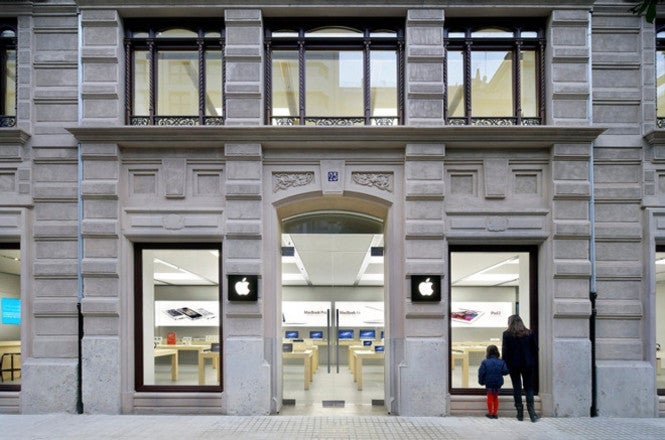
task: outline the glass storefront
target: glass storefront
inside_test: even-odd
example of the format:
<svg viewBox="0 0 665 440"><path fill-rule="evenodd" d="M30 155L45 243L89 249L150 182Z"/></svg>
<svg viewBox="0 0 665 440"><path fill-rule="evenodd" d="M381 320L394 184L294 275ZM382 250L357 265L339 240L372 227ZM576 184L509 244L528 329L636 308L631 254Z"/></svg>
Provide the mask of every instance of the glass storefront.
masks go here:
<svg viewBox="0 0 665 440"><path fill-rule="evenodd" d="M11 390L19 389L21 381L21 278L20 273L21 255L18 245L0 243L0 364L1 372L0 389Z"/></svg>
<svg viewBox="0 0 665 440"><path fill-rule="evenodd" d="M478 385L478 368L485 357L487 345L495 345L501 350L503 332L507 327L508 316L519 313L527 327L536 330L536 311L537 294L535 290L535 257L536 249L498 247L491 249L485 246L477 248L451 248L450 259L450 307L451 369L451 390L466 393L475 389L484 391L484 386ZM507 377L504 389L512 387Z"/></svg>
<svg viewBox="0 0 665 440"><path fill-rule="evenodd" d="M136 307L137 312L136 329L137 390L164 388L164 390L210 387L217 391L221 385L220 304L221 292L219 279L220 269L220 247L199 244L189 245L140 245L136 246L135 262L137 266Z"/></svg>
<svg viewBox="0 0 665 440"><path fill-rule="evenodd" d="M656 285L655 306L656 312L655 316L656 328L656 383L659 395L665 395L665 365L663 365L663 355L665 352L665 246L661 247L657 249L655 265Z"/></svg>

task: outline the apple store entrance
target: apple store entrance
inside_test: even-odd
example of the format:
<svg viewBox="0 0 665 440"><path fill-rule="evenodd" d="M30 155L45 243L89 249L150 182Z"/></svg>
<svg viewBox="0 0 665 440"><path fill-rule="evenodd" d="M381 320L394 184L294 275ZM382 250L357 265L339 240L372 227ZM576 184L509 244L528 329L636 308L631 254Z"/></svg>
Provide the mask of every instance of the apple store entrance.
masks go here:
<svg viewBox="0 0 665 440"><path fill-rule="evenodd" d="M282 285L282 363L283 403L280 414L336 414L353 415L384 414L384 298L383 225L379 219L330 211L324 215L300 216L296 219L286 219L282 225L281 245Z"/></svg>

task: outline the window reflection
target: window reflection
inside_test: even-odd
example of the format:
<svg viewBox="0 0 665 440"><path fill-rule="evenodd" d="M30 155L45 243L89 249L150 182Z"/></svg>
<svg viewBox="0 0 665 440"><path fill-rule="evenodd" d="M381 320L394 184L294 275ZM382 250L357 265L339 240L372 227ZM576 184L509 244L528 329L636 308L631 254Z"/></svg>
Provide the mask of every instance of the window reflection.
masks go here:
<svg viewBox="0 0 665 440"><path fill-rule="evenodd" d="M534 118L538 116L538 110L537 106L538 98L538 85L536 69L536 55L535 51L522 51L521 54L520 64L521 84L521 112L523 117L527 117Z"/></svg>
<svg viewBox="0 0 665 440"><path fill-rule="evenodd" d="M305 66L306 72L305 80L306 86L306 115L313 117L350 116L363 117L363 54L359 51L308 51L306 55L306 62Z"/></svg>
<svg viewBox="0 0 665 440"><path fill-rule="evenodd" d="M198 115L198 54L194 52L183 52L159 52L158 57L158 101L157 114L166 116L179 115Z"/></svg>
<svg viewBox="0 0 665 440"><path fill-rule="evenodd" d="M12 127L16 125L16 108L17 98L16 94L17 68L16 35L16 22L0 22L0 123L0 127Z"/></svg>
<svg viewBox="0 0 665 440"><path fill-rule="evenodd" d="M8 50L6 52L5 69L3 81L4 95L4 114L8 116L16 116L16 50Z"/></svg>
<svg viewBox="0 0 665 440"><path fill-rule="evenodd" d="M266 82L269 98L268 123L276 125L395 125L400 121L401 83L399 77L401 53L396 49L401 33L381 27L375 30L366 29L362 31L343 27L325 27L314 30L300 29L299 33L281 24L276 24L275 31L271 31L269 23L267 33L270 60L270 74Z"/></svg>
<svg viewBox="0 0 665 440"><path fill-rule="evenodd" d="M127 85L127 93L131 98L126 109L127 123L131 125L222 125L224 114L223 83L224 79L223 45L221 27L221 22L210 20L192 20L193 30L175 27L163 29L164 23L129 19L126 23L128 27L125 43L128 57L127 61L130 78ZM173 20L164 19L165 24Z"/></svg>
<svg viewBox="0 0 665 440"><path fill-rule="evenodd" d="M471 82L472 116L502 116L513 115L513 87L512 64L512 53L508 52L480 51L474 51L471 55L472 82Z"/></svg>
<svg viewBox="0 0 665 440"><path fill-rule="evenodd" d="M543 79L540 74L544 61L544 43L542 24L532 23L517 24L512 20L496 20L507 24L506 28L492 27L474 27L471 23L487 20L450 20L446 32L446 78L447 95L446 122L452 125L540 125L544 123L544 107L541 86Z"/></svg>
<svg viewBox="0 0 665 440"><path fill-rule="evenodd" d="M273 51L272 56L272 92L273 116L297 116L299 112L299 72L298 53L287 51Z"/></svg>
<svg viewBox="0 0 665 440"><path fill-rule="evenodd" d="M464 105L464 76L463 53L458 51L448 51L447 56L448 82L447 92L448 96L448 115L451 117L463 117L465 112Z"/></svg>
<svg viewBox="0 0 665 440"><path fill-rule="evenodd" d="M656 80L657 96L657 117L661 118L665 117L665 51L660 50L656 52L656 62L657 76Z"/></svg>

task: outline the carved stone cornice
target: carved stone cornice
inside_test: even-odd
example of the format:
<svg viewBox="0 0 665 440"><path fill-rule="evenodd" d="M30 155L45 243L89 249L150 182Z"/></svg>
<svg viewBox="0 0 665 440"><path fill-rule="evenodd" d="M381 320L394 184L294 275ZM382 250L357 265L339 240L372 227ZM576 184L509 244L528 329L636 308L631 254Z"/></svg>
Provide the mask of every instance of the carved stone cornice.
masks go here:
<svg viewBox="0 0 665 440"><path fill-rule="evenodd" d="M430 127L414 126L370 127L266 126L242 127L238 126L212 127L208 126L186 127L163 127L110 126L106 127L76 127L68 129L80 142L113 143L123 147L142 148L162 148L175 147L179 148L220 147L227 143L260 143L263 148L288 149L362 148L369 149L404 148L407 144L418 143L445 144L447 148L455 147L491 149L496 148L546 148L556 144L576 144L593 142L606 128L548 126L518 127L468 126L442 126Z"/></svg>

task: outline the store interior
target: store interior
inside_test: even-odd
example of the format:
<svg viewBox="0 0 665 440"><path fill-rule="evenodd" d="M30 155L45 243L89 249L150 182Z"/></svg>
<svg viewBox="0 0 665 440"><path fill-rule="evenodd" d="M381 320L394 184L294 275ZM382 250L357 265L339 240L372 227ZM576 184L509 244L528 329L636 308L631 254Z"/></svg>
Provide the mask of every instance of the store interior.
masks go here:
<svg viewBox="0 0 665 440"><path fill-rule="evenodd" d="M0 386L18 386L21 382L21 349L20 340L21 318L20 282L20 273L21 257L19 249L0 248Z"/></svg>

